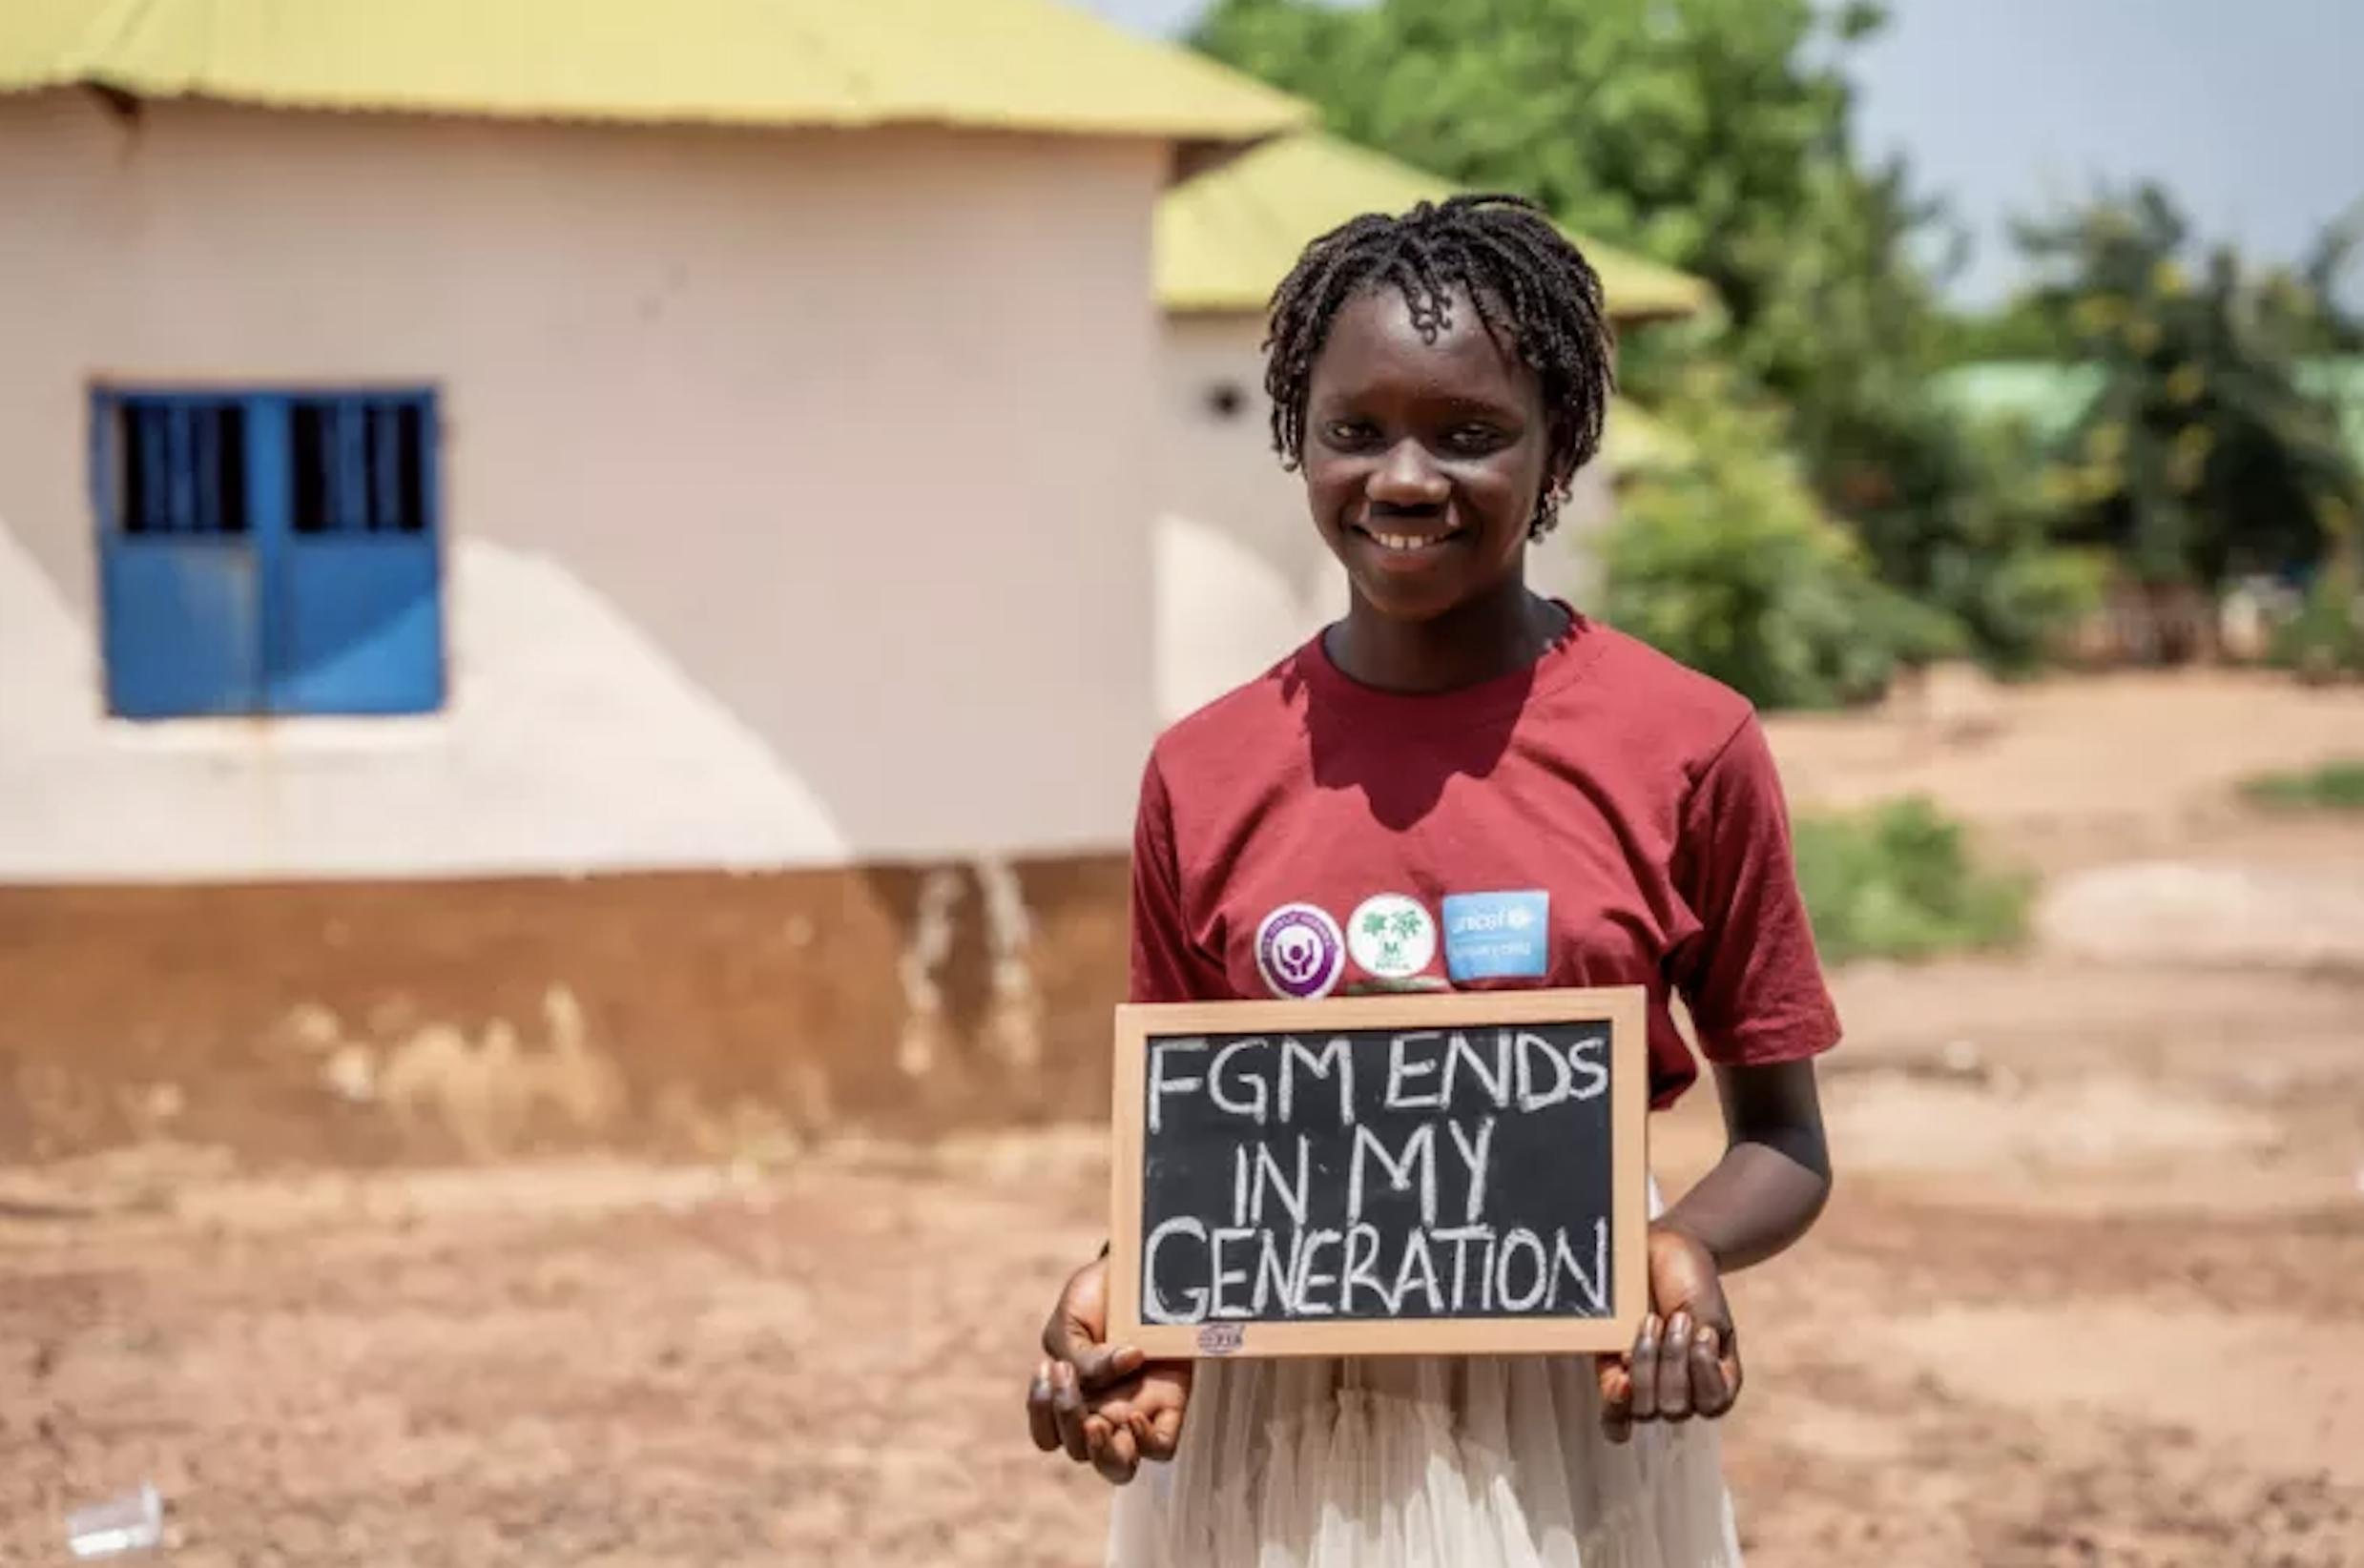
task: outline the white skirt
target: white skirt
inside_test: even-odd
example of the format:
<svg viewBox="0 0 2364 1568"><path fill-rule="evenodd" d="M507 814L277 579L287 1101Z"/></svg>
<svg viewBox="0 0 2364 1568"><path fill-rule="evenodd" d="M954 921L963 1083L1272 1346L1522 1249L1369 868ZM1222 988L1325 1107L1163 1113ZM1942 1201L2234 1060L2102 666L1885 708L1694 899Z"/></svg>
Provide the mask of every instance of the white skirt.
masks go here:
<svg viewBox="0 0 2364 1568"><path fill-rule="evenodd" d="M1597 1376L1589 1357L1205 1360L1198 1365L1179 1452L1171 1462L1147 1465L1114 1495L1109 1558L1111 1568L1738 1568L1741 1558L1715 1422L1644 1423L1623 1446L1602 1435Z"/></svg>

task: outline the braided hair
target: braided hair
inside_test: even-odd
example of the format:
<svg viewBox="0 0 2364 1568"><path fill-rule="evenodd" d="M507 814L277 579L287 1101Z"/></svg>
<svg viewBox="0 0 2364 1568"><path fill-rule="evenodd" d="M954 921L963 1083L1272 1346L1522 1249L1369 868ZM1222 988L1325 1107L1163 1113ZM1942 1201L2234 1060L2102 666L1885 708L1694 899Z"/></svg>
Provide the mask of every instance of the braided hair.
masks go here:
<svg viewBox="0 0 2364 1568"><path fill-rule="evenodd" d="M1614 389L1613 339L1599 278L1590 263L1532 201L1512 195L1470 194L1418 205L1401 217L1374 213L1355 218L1312 242L1271 298L1265 380L1275 448L1287 469L1301 465L1310 375L1339 308L1363 290L1393 283L1402 294L1417 330L1430 342L1449 324L1449 300L1457 288L1467 293L1488 333L1510 343L1539 377L1550 426L1547 492L1540 497L1529 536L1540 539L1555 526L1558 501L1570 476L1598 452L1608 399Z"/></svg>

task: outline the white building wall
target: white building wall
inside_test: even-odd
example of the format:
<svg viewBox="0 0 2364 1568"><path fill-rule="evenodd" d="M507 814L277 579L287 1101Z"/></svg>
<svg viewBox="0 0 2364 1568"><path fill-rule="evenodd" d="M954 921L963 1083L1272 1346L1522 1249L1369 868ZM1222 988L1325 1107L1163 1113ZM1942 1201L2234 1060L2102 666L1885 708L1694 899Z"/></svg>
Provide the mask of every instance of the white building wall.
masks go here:
<svg viewBox="0 0 2364 1568"><path fill-rule="evenodd" d="M685 865L784 865L1122 847L1154 713L1151 546L1159 339L1150 290L1150 218L1167 155L1162 146L921 133L782 134L522 126L153 104L127 125L80 94L0 100L0 880L407 875ZM442 388L453 707L433 720L130 725L102 716L93 536L85 468L88 385L94 380L405 382Z"/></svg>

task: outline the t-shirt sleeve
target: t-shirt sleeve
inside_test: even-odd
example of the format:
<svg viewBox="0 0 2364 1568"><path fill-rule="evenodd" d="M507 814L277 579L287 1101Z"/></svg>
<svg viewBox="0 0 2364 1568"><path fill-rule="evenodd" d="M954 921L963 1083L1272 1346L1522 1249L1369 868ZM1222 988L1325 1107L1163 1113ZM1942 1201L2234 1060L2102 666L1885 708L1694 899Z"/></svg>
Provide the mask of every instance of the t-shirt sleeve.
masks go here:
<svg viewBox="0 0 2364 1568"><path fill-rule="evenodd" d="M1190 939L1181 892L1178 858L1171 805L1162 772L1153 754L1144 773L1136 818L1130 874L1130 931L1129 1000L1137 1002L1172 1002L1226 1000L1225 978Z"/></svg>
<svg viewBox="0 0 2364 1568"><path fill-rule="evenodd" d="M1813 1057L1838 1043L1841 1024L1821 966L1796 875L1793 835L1777 767L1760 722L1752 712L1701 774L1686 804L1673 868L1676 891L1700 921L1699 933L1677 955L1672 977L1691 1014L1704 1056L1722 1065L1766 1064Z"/></svg>

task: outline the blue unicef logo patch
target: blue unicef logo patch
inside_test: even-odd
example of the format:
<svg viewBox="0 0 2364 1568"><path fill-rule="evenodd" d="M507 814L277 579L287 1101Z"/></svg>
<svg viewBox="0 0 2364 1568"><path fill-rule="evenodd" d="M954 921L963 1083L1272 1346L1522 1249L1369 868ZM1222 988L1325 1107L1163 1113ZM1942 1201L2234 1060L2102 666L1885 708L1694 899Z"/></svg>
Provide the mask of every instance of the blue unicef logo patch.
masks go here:
<svg viewBox="0 0 2364 1568"><path fill-rule="evenodd" d="M1454 981L1508 979L1541 979L1548 973L1548 895L1541 890L1448 896L1441 901L1447 973Z"/></svg>

